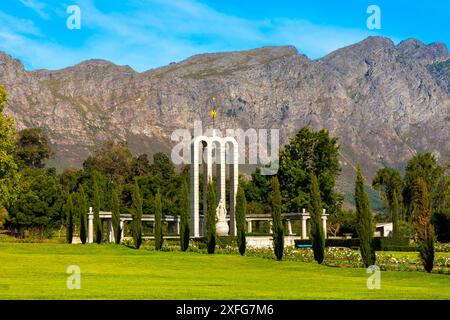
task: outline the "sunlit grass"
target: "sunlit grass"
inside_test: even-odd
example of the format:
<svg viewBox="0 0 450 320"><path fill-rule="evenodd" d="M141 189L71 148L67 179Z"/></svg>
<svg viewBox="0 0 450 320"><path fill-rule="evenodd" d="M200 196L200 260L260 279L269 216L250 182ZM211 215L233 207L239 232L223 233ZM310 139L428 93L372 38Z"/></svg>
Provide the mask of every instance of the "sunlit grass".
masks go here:
<svg viewBox="0 0 450 320"><path fill-rule="evenodd" d="M334 268L308 263L269 260L257 257L243 257L236 255L209 255L190 252L158 252L146 250L135 250L124 246L108 245L77 245L42 243L0 243L0 299L450 299L450 276L420 272L382 271L381 276L381 290L367 290L366 282L369 275L364 268ZM69 265L78 265L81 270L81 290L68 290L66 284L67 277L66 270Z"/></svg>

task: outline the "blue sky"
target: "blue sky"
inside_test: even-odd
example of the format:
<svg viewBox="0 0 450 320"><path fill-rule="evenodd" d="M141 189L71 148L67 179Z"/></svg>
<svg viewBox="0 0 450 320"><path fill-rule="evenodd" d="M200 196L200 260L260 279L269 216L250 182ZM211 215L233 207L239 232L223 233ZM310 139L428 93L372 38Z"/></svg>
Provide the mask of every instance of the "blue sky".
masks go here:
<svg viewBox="0 0 450 320"><path fill-rule="evenodd" d="M189 0L67 0L60 1L43 0L2 0L0 11L0 49L21 60L28 70L41 68L56 69L67 67L87 59L98 58L109 60L120 65L129 65L140 72L177 61L198 53L241 50L270 45L294 45L302 53L313 59L319 58L336 49L359 41L371 35L389 36L396 43L407 38L417 38L427 44L436 41L450 44L450 1L360 0L332 1L233 0L213 1ZM367 16L366 9L373 3L381 8L381 30L369 30L366 25ZM69 30L66 25L67 7L75 4L81 8L81 30Z"/></svg>

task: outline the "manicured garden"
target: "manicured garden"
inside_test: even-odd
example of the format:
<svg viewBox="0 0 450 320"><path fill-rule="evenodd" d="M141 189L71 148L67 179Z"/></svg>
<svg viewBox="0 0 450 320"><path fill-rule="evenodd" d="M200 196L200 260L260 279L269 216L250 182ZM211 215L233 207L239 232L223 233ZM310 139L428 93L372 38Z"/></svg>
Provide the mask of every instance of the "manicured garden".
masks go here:
<svg viewBox="0 0 450 320"><path fill-rule="evenodd" d="M381 271L381 290L368 290L366 283L369 276L364 268L335 268L314 263L294 261L278 261L257 256L240 256L236 254L222 254L208 255L195 252L157 251L146 249L136 250L123 245L95 244L77 245L46 243L0 243L0 299L450 299L450 276L436 273L385 271ZM81 270L81 290L67 290L66 282L69 275L66 271L69 265L78 265Z"/></svg>

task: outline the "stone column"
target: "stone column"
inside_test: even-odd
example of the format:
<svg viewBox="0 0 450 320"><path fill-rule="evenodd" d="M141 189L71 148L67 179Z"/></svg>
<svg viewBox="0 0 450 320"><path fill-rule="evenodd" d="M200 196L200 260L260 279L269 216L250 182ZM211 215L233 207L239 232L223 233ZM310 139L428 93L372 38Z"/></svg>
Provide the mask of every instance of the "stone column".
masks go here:
<svg viewBox="0 0 450 320"><path fill-rule="evenodd" d="M248 234L252 233L252 222L253 221L249 220L247 222L247 233L250 233Z"/></svg>
<svg viewBox="0 0 450 320"><path fill-rule="evenodd" d="M302 239L308 239L307 234L307 217L304 215L302 215Z"/></svg>
<svg viewBox="0 0 450 320"><path fill-rule="evenodd" d="M326 213L326 209L323 209L322 219L322 223L324 236L325 240L327 237L327 217L328 215Z"/></svg>
<svg viewBox="0 0 450 320"><path fill-rule="evenodd" d="M220 143L216 143L215 156L217 184L217 204L223 199L223 203L226 203L226 169L225 148L225 144L221 141Z"/></svg>
<svg viewBox="0 0 450 320"><path fill-rule="evenodd" d="M124 236L124 220L121 219L120 222L121 238L122 240Z"/></svg>
<svg viewBox="0 0 450 320"><path fill-rule="evenodd" d="M290 237L293 233L292 231L292 227L291 220L289 219L287 219L288 234Z"/></svg>
<svg viewBox="0 0 450 320"><path fill-rule="evenodd" d="M88 220L88 243L93 243L93 239L94 233L93 223L94 217L92 207L89 207Z"/></svg>
<svg viewBox="0 0 450 320"><path fill-rule="evenodd" d="M175 231L178 236L180 233L180 220L178 216L176 216L175 219L176 219L175 221L176 225L176 229Z"/></svg>
<svg viewBox="0 0 450 320"><path fill-rule="evenodd" d="M235 236L237 235L236 221L235 214L236 199L238 188L238 176L239 172L238 171L239 164L238 147L236 142L235 144L231 143L232 151L232 161L230 175L230 232L229 230L230 235Z"/></svg>
<svg viewBox="0 0 450 320"><path fill-rule="evenodd" d="M190 230L191 236L195 237L199 237L200 235L199 206L199 142L195 138L191 144L191 154L190 177Z"/></svg>
<svg viewBox="0 0 450 320"><path fill-rule="evenodd" d="M203 217L204 215L203 225L200 230L204 230L206 222L206 218L208 213L207 210L207 189L208 185L212 180L212 145L210 141L205 141L207 142L202 142L203 146L202 158L203 174ZM200 232L200 236L204 236L205 234L204 232ZM206 160L204 159L206 154Z"/></svg>

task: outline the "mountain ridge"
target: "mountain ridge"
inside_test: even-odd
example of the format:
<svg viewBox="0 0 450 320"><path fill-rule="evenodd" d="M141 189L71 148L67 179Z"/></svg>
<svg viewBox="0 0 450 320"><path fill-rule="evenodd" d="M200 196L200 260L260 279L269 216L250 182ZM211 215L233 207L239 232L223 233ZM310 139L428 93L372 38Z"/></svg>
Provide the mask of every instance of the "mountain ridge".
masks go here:
<svg viewBox="0 0 450 320"><path fill-rule="evenodd" d="M216 123L219 128L280 128L282 144L305 124L315 129L325 128L340 139L343 173L339 185L342 190L349 192L355 164L360 161L369 178L382 165L401 167L414 152L431 151L443 162L450 149L450 97L449 84L450 56L444 43L424 44L416 39L407 39L395 45L391 39L382 37L370 37L362 41L335 51L319 59L311 60L292 46L266 47L241 51L195 55L182 61L139 73L128 66L119 66L106 60L92 59L63 69L26 71L20 61L0 51L0 83L5 84L11 96L6 111L15 118L17 128L42 127L49 135L56 152L54 163L61 168L73 165L79 166L92 148L104 139L126 139L134 152L152 154L157 151L167 151L171 149L170 134L175 128L190 128L194 120L199 119L206 125L211 125L208 112L211 108L210 99L216 96L219 113Z"/></svg>

